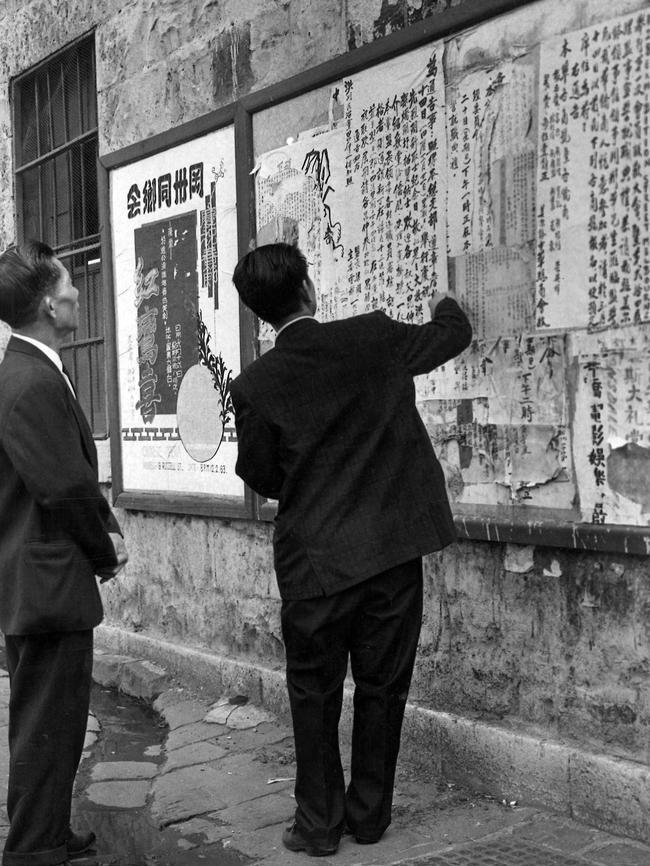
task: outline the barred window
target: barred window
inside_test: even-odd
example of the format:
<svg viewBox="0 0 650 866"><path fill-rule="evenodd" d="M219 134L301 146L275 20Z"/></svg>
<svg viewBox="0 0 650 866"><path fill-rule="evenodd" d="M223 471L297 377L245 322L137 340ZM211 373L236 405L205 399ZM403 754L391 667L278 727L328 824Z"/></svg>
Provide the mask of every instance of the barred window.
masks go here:
<svg viewBox="0 0 650 866"><path fill-rule="evenodd" d="M94 38L90 36L78 42L15 79L13 92L16 190L16 202L19 240L39 239L49 244L70 273L73 283L80 292L80 327L60 352L96 437L106 436L108 432L104 352L104 326L97 176L98 141Z"/></svg>

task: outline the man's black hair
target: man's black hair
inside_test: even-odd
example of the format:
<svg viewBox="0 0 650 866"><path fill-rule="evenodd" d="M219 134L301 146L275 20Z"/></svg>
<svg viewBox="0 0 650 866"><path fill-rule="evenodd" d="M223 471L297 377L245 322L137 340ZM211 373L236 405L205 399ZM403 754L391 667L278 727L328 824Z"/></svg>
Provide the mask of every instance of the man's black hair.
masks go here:
<svg viewBox="0 0 650 866"><path fill-rule="evenodd" d="M43 298L57 283L61 274L54 261L55 253L47 244L37 241L31 241L22 246L13 245L0 255L0 318L13 328L19 328L36 321L39 306Z"/></svg>
<svg viewBox="0 0 650 866"><path fill-rule="evenodd" d="M308 277L307 259L297 247L284 243L275 243L261 246L245 255L238 263L233 273L233 281L243 303L261 319L274 325L301 308L301 290L303 283Z"/></svg>

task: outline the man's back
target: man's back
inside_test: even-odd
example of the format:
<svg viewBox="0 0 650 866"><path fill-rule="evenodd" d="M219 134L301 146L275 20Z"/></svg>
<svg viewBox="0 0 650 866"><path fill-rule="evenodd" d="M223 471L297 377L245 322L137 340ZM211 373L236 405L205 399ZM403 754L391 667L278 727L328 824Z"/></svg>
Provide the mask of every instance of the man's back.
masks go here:
<svg viewBox="0 0 650 866"><path fill-rule="evenodd" d="M257 491L279 500L275 539L276 570L283 598L337 592L395 564L443 547L456 537L441 469L415 405L413 376L430 370L458 354L468 343L472 332L463 313L453 300L442 301L433 322L423 326L408 326L376 313L321 325L311 318L294 322L278 335L276 347L249 367L232 385L239 440L238 472Z"/></svg>

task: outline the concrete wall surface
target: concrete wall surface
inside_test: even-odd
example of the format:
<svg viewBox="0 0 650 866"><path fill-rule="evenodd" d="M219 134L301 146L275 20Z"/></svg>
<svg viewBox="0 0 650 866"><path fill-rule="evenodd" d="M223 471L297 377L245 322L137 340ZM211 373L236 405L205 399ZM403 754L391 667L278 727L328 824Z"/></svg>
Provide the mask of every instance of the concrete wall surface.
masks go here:
<svg viewBox="0 0 650 866"><path fill-rule="evenodd" d="M463 542L425 560L426 602L421 647L411 697L421 707L534 732L535 736L584 743L590 750L645 763L650 761L650 583L646 558L483 542ZM13 172L10 78L94 28L96 37L100 153L106 154L207 113L243 95L296 74L463 1L399 0L78 0L6 0L0 7L0 248L14 239ZM268 523L133 512L118 512L132 557L123 577L104 589L108 626L281 669L283 653Z"/></svg>

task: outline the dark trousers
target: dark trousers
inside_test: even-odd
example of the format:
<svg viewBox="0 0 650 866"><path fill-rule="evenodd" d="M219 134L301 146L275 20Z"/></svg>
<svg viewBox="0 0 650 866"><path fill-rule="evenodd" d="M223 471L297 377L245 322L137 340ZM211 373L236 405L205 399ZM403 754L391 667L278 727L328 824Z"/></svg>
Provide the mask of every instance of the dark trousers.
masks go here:
<svg viewBox="0 0 650 866"><path fill-rule="evenodd" d="M3 855L3 866L51 866L67 861L67 840L70 830L71 801L75 776L82 753L88 716L92 669L93 631L5 637L7 665L10 677L9 734L10 761L7 806L10 828Z"/></svg>
<svg viewBox="0 0 650 866"><path fill-rule="evenodd" d="M282 602L282 625L287 664L287 681L293 722L297 769L295 792L297 806L295 819L301 834L319 848L337 845L346 823L355 836L375 842L390 824L394 778L404 711L413 670L422 617L422 562L419 558L396 567L332 596ZM338 730L348 658L355 684L351 766L351 778L346 792L339 748Z"/></svg>

